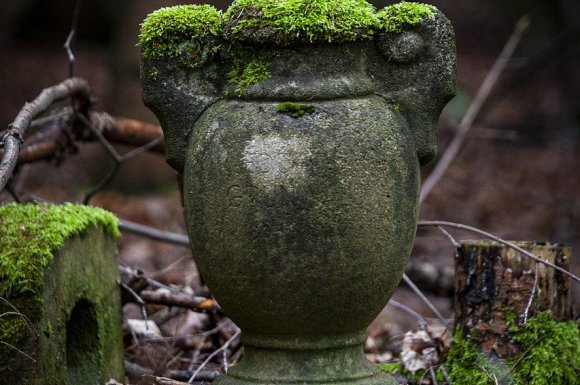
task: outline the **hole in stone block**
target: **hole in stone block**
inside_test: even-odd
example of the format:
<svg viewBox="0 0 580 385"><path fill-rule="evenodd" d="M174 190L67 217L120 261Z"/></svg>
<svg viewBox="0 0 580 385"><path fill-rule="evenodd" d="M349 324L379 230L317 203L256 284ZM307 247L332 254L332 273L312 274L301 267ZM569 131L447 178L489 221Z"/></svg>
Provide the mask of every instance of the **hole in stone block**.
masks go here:
<svg viewBox="0 0 580 385"><path fill-rule="evenodd" d="M99 384L101 375L100 371L98 323L96 316L96 310L93 304L84 298L77 302L72 311L66 325L66 357L68 380L68 385L95 385Z"/></svg>

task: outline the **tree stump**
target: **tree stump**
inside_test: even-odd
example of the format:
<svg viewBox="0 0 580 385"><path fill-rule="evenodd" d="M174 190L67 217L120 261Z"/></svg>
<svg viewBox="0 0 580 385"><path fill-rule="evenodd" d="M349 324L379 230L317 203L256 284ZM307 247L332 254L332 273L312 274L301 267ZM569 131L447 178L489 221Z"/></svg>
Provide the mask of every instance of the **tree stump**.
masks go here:
<svg viewBox="0 0 580 385"><path fill-rule="evenodd" d="M101 209L68 204L59 206L43 204L20 205L11 204L0 207L0 384L76 385L103 384L111 378L123 381L123 350L121 334L120 292L116 281L118 274L117 250L114 238L118 233L116 218Z"/></svg>
<svg viewBox="0 0 580 385"><path fill-rule="evenodd" d="M455 304L456 326L462 329L462 335L470 337L470 341L487 355L502 359L511 357L518 353L518 348L508 334L508 320L515 317L519 324L539 313L549 310L555 320L564 321L570 319L570 279L559 272L543 264L538 263L515 250L497 242L485 241L465 241L458 248L456 258L456 281ZM571 248L565 245L546 243L516 242L519 247L566 270L570 270Z"/></svg>

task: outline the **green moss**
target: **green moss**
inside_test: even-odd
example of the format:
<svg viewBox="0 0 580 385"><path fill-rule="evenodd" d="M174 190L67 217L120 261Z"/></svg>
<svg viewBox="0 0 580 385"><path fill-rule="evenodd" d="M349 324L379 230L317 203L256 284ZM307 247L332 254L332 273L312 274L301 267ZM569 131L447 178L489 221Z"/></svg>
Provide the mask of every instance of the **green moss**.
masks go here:
<svg viewBox="0 0 580 385"><path fill-rule="evenodd" d="M372 37L377 21L373 6L365 0L282 0L278 1L262 0L235 0L224 15L225 22L234 40L267 42L279 45L286 45L298 42L343 42L359 40Z"/></svg>
<svg viewBox="0 0 580 385"><path fill-rule="evenodd" d="M244 88L250 85L256 84L270 77L271 75L266 62L259 60L246 61L241 59L236 59L231 71L228 74L228 82L237 86L236 90L239 96L242 94Z"/></svg>
<svg viewBox="0 0 580 385"><path fill-rule="evenodd" d="M528 320L523 326L512 324L510 328L510 332L514 341L521 346L522 356L515 358L514 380L515 384L538 385L563 385L580 384L580 332L576 323L572 321L566 322L559 322L552 319L549 312L544 312Z"/></svg>
<svg viewBox="0 0 580 385"><path fill-rule="evenodd" d="M99 208L70 204L59 205L41 204L9 204L0 207L0 296L8 299L18 296L41 291L44 268L52 261L54 251L61 247L66 239L72 236L82 234L89 226L98 225L104 227L109 234L115 238L119 235L117 219L111 214Z"/></svg>
<svg viewBox="0 0 580 385"><path fill-rule="evenodd" d="M311 105L307 105L293 102L286 102L278 105L276 110L280 113L286 114L293 118L299 118L303 116L307 113L310 114L315 112L315 107Z"/></svg>
<svg viewBox="0 0 580 385"><path fill-rule="evenodd" d="M377 13L378 23L379 28L388 32L401 32L404 26L411 26L419 24L423 19L431 19L435 17L436 7L426 4L403 1L384 8Z"/></svg>
<svg viewBox="0 0 580 385"><path fill-rule="evenodd" d="M502 383L507 383L517 385L569 385L580 384L580 333L577 325L574 321L564 322L559 322L552 319L549 312L544 312L532 318L524 325L517 325L511 320L509 330L509 336L519 347L520 354L506 361L491 361L464 337L459 329L455 332L454 341L449 352L445 365L453 382L459 384L468 383L472 385L493 385L494 381L485 372L495 377Z"/></svg>
<svg viewBox="0 0 580 385"><path fill-rule="evenodd" d="M162 8L150 14L141 25L139 40L143 56L147 58L160 58L179 59L180 63L191 68L196 68L202 65L219 50L218 37L222 35L223 26L222 15L217 9L209 5L182 5Z"/></svg>

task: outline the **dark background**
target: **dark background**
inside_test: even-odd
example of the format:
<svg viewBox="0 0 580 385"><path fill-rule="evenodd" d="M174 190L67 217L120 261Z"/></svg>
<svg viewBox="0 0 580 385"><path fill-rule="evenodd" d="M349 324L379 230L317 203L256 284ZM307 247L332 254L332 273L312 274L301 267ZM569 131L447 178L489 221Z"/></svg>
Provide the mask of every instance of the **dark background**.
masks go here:
<svg viewBox="0 0 580 385"><path fill-rule="evenodd" d="M461 0L430 2L447 14L456 29L458 60L458 96L450 103L440 122L440 150L444 149L466 109L520 17L525 14L530 16L531 25L499 83L485 105L459 155L421 209L421 218L455 221L482 228L507 239L549 241L571 244L576 251L575 274L580 274L580 183L579 160L580 106L580 3L576 0ZM76 75L87 79L99 101L97 108L115 115L156 122L154 117L140 102L137 37L140 23L148 13L162 6L184 4L178 1L142 0L85 0L82 5L76 46ZM0 13L0 123L5 127L12 121L25 101L30 101L45 87L58 83L68 76L67 58L62 45L69 33L75 0L48 1L21 0L5 2ZM158 155L145 155L124 165L112 187L96 197L94 203L109 208L122 216L169 230L183 232L175 175ZM100 179L112 167L99 145L82 145L79 153L59 167L44 163L30 166L23 189L43 198L58 201L78 199L81 192ZM419 231L414 258L451 266L453 250L436 232ZM122 256L135 265L148 266L150 255L166 255L166 250L135 250L124 247ZM228 1L209 2L220 8L228 7ZM433 166L428 164L423 171L426 176ZM580 298L580 288L575 283L576 298ZM380 7L393 2L374 1ZM458 238L470 238L474 235L458 234Z"/></svg>

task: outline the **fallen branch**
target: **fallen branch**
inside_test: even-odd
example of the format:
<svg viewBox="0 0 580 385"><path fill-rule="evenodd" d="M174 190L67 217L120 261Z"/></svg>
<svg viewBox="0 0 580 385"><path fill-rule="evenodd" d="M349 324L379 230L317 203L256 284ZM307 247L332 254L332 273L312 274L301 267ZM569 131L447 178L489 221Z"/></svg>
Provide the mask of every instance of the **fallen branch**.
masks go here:
<svg viewBox="0 0 580 385"><path fill-rule="evenodd" d="M201 371L214 357L223 352L228 348L230 344L234 342L241 335L241 331L242 330L238 329L235 334L218 349L211 353L204 362L200 365L187 382L189 384L193 383L197 376Z"/></svg>
<svg viewBox="0 0 580 385"><path fill-rule="evenodd" d="M145 290L139 293L142 300L150 304L159 304L173 307L173 306L186 308L194 311L217 312L220 310L218 304L212 299L203 297L184 295L186 294L176 294L158 290L154 291L150 290Z"/></svg>
<svg viewBox="0 0 580 385"><path fill-rule="evenodd" d="M129 221L121 219L120 221L119 228L123 231L131 233L145 237L151 239L174 244L189 247L190 243L189 239L187 235L159 230L155 229L151 227L139 224Z"/></svg>
<svg viewBox="0 0 580 385"><path fill-rule="evenodd" d="M485 231L469 226L457 223L444 221L427 221L423 220L418 222L418 226L425 227L440 227L438 226L449 227L463 230L478 234L502 244L503 244L515 250L537 262L543 264L552 268L578 282L580 282L580 278L568 271L548 261L542 259L527 251L513 243L512 243Z"/></svg>
<svg viewBox="0 0 580 385"><path fill-rule="evenodd" d="M14 170L25 133L34 118L46 111L52 104L58 101L69 97L80 96L85 100L90 100L90 91L88 83L84 79L78 78L70 78L57 85L44 89L36 99L30 103L26 103L19 113L16 118L8 127L8 129L0 140L0 146L5 150L0 165L0 191L4 189Z"/></svg>
<svg viewBox="0 0 580 385"><path fill-rule="evenodd" d="M94 127L101 127L101 131L104 138L113 143L137 147L145 146L151 143L156 143L147 150L162 154L164 153L164 146L162 142L163 134L160 126L122 117L113 117L103 112L91 112L90 121ZM27 164L45 160L57 159L62 152L61 138L68 135L66 125L62 121L73 116L71 111L64 113L58 113L53 121L48 120L51 124L26 140L18 154L17 165Z"/></svg>

